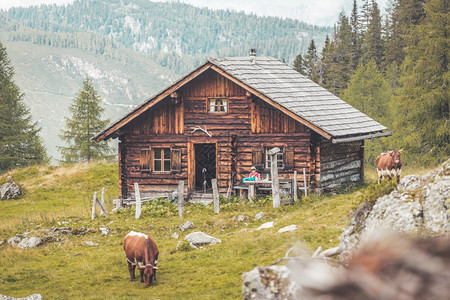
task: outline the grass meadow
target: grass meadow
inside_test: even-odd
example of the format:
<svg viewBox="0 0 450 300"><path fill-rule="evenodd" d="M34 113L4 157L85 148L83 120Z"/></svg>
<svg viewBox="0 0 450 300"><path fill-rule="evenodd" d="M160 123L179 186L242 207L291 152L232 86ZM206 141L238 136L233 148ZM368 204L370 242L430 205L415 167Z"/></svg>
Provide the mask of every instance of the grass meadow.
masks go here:
<svg viewBox="0 0 450 300"><path fill-rule="evenodd" d="M0 175L0 185L9 174L27 193L18 200L0 201L0 240L5 242L12 236L28 231L57 227L86 228L96 232L80 235L63 235L61 241L47 243L32 249L24 250L12 247L6 243L0 246L0 294L18 298L37 293L48 299L241 299L241 274L259 265L268 265L283 256L290 247L301 245L313 251L319 246L326 248L337 246L342 230L349 222L353 210L362 202L381 195L393 189L393 184L376 185L376 172L366 170L367 184L332 194L309 196L294 204L274 209L269 198L259 199L254 203L234 198L228 201L222 198L220 215L214 214L212 206L186 204L184 218L178 217L176 205L165 201L157 201L143 205L142 217L136 221L133 208L123 209L104 217L98 217L92 222L90 218L93 193L105 186L108 211L112 209L112 200L118 196L118 183L117 165L112 163L91 163L66 166L34 166ZM154 238L160 251L159 266L157 273L157 283L146 289L138 280L129 284L129 276L122 245L123 239L130 230L145 232ZM177 250L177 243L193 231L201 231L220 239L222 243L189 251ZM299 225L297 231L280 234L276 232L281 228L293 224ZM187 220L193 221L195 228L182 232L177 228ZM274 220L274 228L256 230L261 224ZM105 226L111 230L111 235L101 235L99 227ZM263 219L255 220L255 215L261 211L265 213ZM238 215L244 215L247 219L243 222L237 221ZM99 246L87 246L86 241L96 242ZM176 232L181 236L177 240L171 236Z"/></svg>

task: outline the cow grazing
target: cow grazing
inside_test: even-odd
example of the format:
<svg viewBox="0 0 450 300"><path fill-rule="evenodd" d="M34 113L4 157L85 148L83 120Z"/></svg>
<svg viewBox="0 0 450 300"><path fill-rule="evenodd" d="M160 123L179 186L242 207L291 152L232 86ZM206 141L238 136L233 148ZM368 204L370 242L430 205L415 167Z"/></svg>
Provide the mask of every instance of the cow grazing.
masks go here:
<svg viewBox="0 0 450 300"><path fill-rule="evenodd" d="M401 150L394 150L387 153L382 153L378 156L376 160L378 177L378 183L381 183L382 178L386 177L390 180L394 175L399 183L400 178L402 162L401 161Z"/></svg>
<svg viewBox="0 0 450 300"><path fill-rule="evenodd" d="M144 275L145 277L145 283L147 287L154 281L156 281L157 262L159 253L158 249L155 243L151 238L151 237L145 234L132 231L124 238L124 248L130 276L130 283L135 279L135 271L136 265L139 270L141 275L141 283L144 283Z"/></svg>

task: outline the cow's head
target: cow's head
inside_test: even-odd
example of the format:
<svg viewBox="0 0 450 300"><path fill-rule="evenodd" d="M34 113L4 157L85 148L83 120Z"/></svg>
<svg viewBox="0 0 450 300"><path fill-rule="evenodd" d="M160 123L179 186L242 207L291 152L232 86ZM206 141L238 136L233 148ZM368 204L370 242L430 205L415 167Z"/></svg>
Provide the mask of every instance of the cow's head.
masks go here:
<svg viewBox="0 0 450 300"><path fill-rule="evenodd" d="M155 265L151 264L150 263L144 266L139 267L140 270L144 269L144 277L146 286L149 287L151 284L153 280L155 272L155 270L159 269L156 265L156 260L154 264Z"/></svg>
<svg viewBox="0 0 450 300"><path fill-rule="evenodd" d="M394 150L389 152L390 156L393 158L393 162L395 166L401 166L401 152L403 149L399 150Z"/></svg>

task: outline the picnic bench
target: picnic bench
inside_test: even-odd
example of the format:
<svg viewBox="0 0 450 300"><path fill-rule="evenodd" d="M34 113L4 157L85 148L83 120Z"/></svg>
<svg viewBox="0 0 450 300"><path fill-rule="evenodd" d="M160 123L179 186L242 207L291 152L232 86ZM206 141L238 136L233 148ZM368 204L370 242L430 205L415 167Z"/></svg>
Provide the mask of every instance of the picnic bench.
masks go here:
<svg viewBox="0 0 450 300"><path fill-rule="evenodd" d="M268 193L272 193L272 181L267 179L262 180L248 181L241 182L233 187L235 194L244 199L247 198L251 201L255 197L259 194ZM283 197L290 196L290 201L297 201L297 189L303 190L306 197L308 188L306 184L306 173L304 168L303 170L303 186L298 186L297 181L297 172L294 172L294 178L279 178L278 181L280 196Z"/></svg>
<svg viewBox="0 0 450 300"><path fill-rule="evenodd" d="M257 194L261 194L269 192L269 194L272 190L272 181L268 180L260 180L256 181L250 181L242 182L238 185L234 186L237 195L239 193L239 198L247 198L251 201ZM283 197L290 195L292 199L293 191L293 183L292 179L279 179L279 184L282 198Z"/></svg>

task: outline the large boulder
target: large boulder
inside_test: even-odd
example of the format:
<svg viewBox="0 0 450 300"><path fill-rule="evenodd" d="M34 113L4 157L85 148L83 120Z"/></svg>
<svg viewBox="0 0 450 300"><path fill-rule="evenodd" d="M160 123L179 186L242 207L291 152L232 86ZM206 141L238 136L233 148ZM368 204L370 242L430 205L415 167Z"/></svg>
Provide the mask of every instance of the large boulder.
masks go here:
<svg viewBox="0 0 450 300"><path fill-rule="evenodd" d="M275 265L264 267L258 267L242 275L243 284L242 291L243 299L278 299L327 300L376 300L380 299L391 300L405 299L416 300L449 299L450 289L450 238L414 238L405 234L383 232L375 234L363 243L356 254L350 258L346 267L333 267L332 262L320 257L301 255L293 257L284 257L288 262L285 267Z"/></svg>
<svg viewBox="0 0 450 300"><path fill-rule="evenodd" d="M0 186L0 199L3 200L8 200L18 198L21 194L21 190L19 185L13 181L11 177L9 175L5 183Z"/></svg>
<svg viewBox="0 0 450 300"><path fill-rule="evenodd" d="M24 249L28 249L33 248L42 244L43 242L43 240L41 238L37 237L26 237L20 241L17 246L19 248Z"/></svg>
<svg viewBox="0 0 450 300"><path fill-rule="evenodd" d="M341 259L345 261L353 251L357 250L360 243L369 238L376 232L383 229L390 230L418 235L431 236L442 236L450 233L450 205L449 201L450 195L450 159L438 170L434 171L422 176L416 175L405 176L399 183L396 189L388 195L382 197L376 200L373 206L364 204L360 207L350 225L344 229L341 239L340 247L342 250Z"/></svg>

